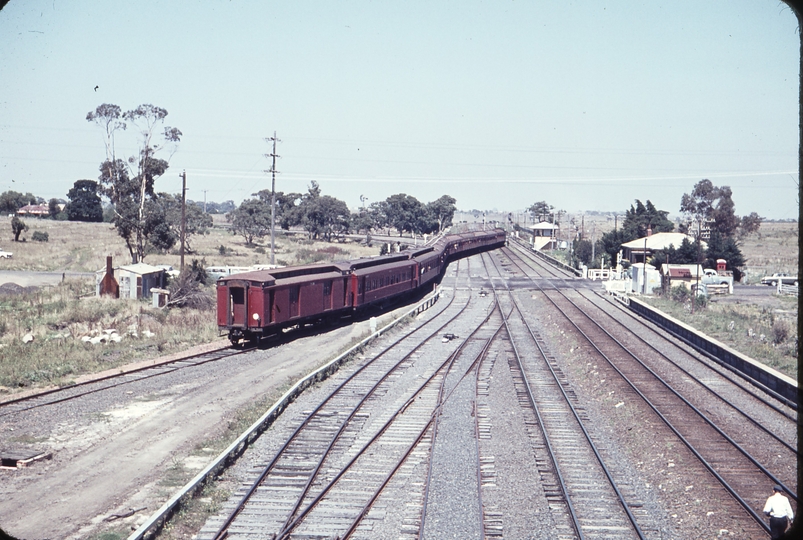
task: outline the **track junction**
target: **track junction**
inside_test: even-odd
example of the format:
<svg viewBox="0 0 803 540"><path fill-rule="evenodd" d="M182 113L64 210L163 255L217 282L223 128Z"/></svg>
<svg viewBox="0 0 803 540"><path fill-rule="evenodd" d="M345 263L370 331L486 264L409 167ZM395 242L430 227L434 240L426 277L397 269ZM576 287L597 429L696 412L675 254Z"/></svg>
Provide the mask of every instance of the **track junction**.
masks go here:
<svg viewBox="0 0 803 540"><path fill-rule="evenodd" d="M515 247L472 256L449 267L438 306L394 338L375 341L358 359L297 400L230 473L241 484L219 514L209 519L197 538L655 538L713 536L760 537L768 530L759 513L772 484L781 483L796 504L796 412L649 323L643 322L581 281Z"/></svg>

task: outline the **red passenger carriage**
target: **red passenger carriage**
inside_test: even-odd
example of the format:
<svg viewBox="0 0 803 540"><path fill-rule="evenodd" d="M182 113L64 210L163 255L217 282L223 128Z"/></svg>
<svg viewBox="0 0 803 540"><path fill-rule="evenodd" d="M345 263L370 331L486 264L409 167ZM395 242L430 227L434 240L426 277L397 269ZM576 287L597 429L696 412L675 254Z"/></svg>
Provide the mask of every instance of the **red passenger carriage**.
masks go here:
<svg viewBox="0 0 803 540"><path fill-rule="evenodd" d="M390 255L323 265L318 264L247 272L220 278L217 283L217 322L220 329L228 331L229 339L235 344L242 340L256 340L264 336L276 334L288 327L336 319L370 307L382 307L401 296L410 294L439 281L446 266L450 261L504 245L506 233L500 229L490 231L464 233L441 237L431 246Z"/></svg>

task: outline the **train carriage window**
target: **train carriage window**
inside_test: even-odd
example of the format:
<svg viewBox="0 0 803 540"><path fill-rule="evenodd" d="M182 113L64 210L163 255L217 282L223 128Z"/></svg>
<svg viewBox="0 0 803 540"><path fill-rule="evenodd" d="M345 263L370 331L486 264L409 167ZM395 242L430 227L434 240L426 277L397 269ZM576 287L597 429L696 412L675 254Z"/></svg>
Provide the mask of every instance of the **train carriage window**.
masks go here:
<svg viewBox="0 0 803 540"><path fill-rule="evenodd" d="M323 287L323 292L324 296L330 296L331 294L332 287L332 283L330 282L324 282Z"/></svg>
<svg viewBox="0 0 803 540"><path fill-rule="evenodd" d="M240 305L244 304L245 300L244 288L236 287L231 287L229 290L230 292L232 304L236 305Z"/></svg>
<svg viewBox="0 0 803 540"><path fill-rule="evenodd" d="M363 293L364 285L364 279L360 279L358 282L358 294L362 294Z"/></svg>

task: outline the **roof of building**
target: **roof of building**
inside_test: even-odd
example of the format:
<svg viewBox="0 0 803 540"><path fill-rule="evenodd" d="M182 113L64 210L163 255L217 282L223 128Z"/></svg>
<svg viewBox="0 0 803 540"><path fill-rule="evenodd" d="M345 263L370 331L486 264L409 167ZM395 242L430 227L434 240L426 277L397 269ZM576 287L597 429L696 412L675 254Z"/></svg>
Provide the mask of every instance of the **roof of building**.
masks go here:
<svg viewBox="0 0 803 540"><path fill-rule="evenodd" d="M145 263L140 262L134 264L121 266L117 269L141 275L162 272L164 272L164 269L149 265Z"/></svg>
<svg viewBox="0 0 803 540"><path fill-rule="evenodd" d="M646 249L653 251L663 249L667 249L673 245L676 249L680 247L684 239L688 239L690 243L695 241L693 237L682 233L666 232L660 232L622 244L622 247L634 250L644 249L646 240ZM705 242L702 242L703 250L706 247Z"/></svg>
<svg viewBox="0 0 803 540"><path fill-rule="evenodd" d="M543 229L547 230L558 229L560 228L559 225L544 221L529 227L527 228L534 229Z"/></svg>
<svg viewBox="0 0 803 540"><path fill-rule="evenodd" d="M49 214L49 209L48 205L32 205L28 204L18 209L17 213L44 213Z"/></svg>
<svg viewBox="0 0 803 540"><path fill-rule="evenodd" d="M661 273L672 278L696 278L698 273L702 274L702 266L698 264L661 264Z"/></svg>

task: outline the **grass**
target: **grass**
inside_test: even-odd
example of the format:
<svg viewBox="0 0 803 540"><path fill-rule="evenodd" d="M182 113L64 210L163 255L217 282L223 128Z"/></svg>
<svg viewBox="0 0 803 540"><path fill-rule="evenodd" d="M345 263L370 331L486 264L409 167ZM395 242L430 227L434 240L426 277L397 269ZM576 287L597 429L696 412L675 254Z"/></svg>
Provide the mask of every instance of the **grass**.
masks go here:
<svg viewBox="0 0 803 540"><path fill-rule="evenodd" d="M16 294L0 294L0 392L32 386L66 385L82 374L101 371L141 359L183 350L219 337L213 310L155 309L147 302L95 298L94 293L94 277L71 278L54 287L24 289ZM128 264L131 260L123 241L109 223L62 222L36 218L25 220L31 229L23 235L25 242L4 241L0 246L13 253L13 259L0 259L0 270L67 272L94 272L105 267L106 255L112 255L114 265ZM201 259L207 265L247 266L270 263L269 239L251 246L229 232L222 216L214 216L216 224L207 235L192 237L193 252L184 260ZM277 264L305 264L356 258L379 254L379 246L370 247L354 242L330 243L308 240L304 234L277 234L275 250ZM84 336L95 336L114 328L124 339L119 343L89 345L80 340ZM144 261L151 264L168 264L178 269L180 262L178 250L174 252L149 254ZM48 233L49 242L31 241L32 232ZM0 219L0 231L5 230L11 236L10 218L4 217ZM30 334L34 340L23 344L23 337ZM145 329L156 334L149 338L144 337Z"/></svg>
<svg viewBox="0 0 803 540"><path fill-rule="evenodd" d="M26 242L14 242L8 216L0 218L0 247L13 253L13 259L0 259L0 270L24 270L60 272L93 272L105 268L106 255L112 255L114 266L131 263L131 258L125 244L110 223L95 223L67 222L33 218L23 220L31 228L21 236ZM192 253L185 255L185 263L194 259L205 260L207 266L212 265L247 266L270 263L270 237L259 240L252 245L246 245L243 238L231 234L223 215L214 215L214 227L205 235L196 235L191 238ZM334 243L307 240L305 235L278 231L276 235L275 256L277 264L299 264L306 262L304 256L298 258L299 249L328 261L379 255L379 244L370 247L349 241ZM177 247L167 253L151 253L146 256L145 262L149 264L168 264L178 269L180 262L179 251ZM48 234L49 242L34 242L31 235L36 231Z"/></svg>
<svg viewBox="0 0 803 540"><path fill-rule="evenodd" d="M783 272L795 276L798 272L799 234L798 223L763 223L758 232L740 240L740 248L747 261L743 283L751 284L758 283L762 277L778 272Z"/></svg>
<svg viewBox="0 0 803 540"><path fill-rule="evenodd" d="M67 280L57 286L31 290L15 295L0 295L0 391L32 386L57 385L69 385L78 375L114 368L132 361L185 349L195 344L211 341L218 336L213 310L159 310L144 302L116 300L91 296L94 285L87 280ZM118 343L102 343L95 345L81 341L83 336L97 336L113 328L124 338ZM32 336L34 340L27 343L22 339L26 336ZM152 338L145 337L145 329L153 333Z"/></svg>
<svg viewBox="0 0 803 540"><path fill-rule="evenodd" d="M647 302L742 353L763 363L793 378L797 378L798 299L793 297L774 296L767 303L725 302L713 296L706 307L692 314L687 306L662 298L642 298ZM798 273L799 236L798 223L763 223L758 232L740 240L740 248L747 262L744 268L745 276L742 280L742 284L757 284L762 277L778 271L794 275Z"/></svg>
<svg viewBox="0 0 803 540"><path fill-rule="evenodd" d="M688 306L665 298L657 297L641 297L646 302L738 351L767 365L793 378L797 379L797 298L778 297L778 301L787 309L780 309L749 303L721 303L714 300L709 302L705 308L696 310L692 315Z"/></svg>

